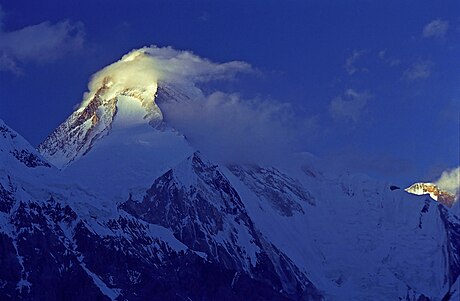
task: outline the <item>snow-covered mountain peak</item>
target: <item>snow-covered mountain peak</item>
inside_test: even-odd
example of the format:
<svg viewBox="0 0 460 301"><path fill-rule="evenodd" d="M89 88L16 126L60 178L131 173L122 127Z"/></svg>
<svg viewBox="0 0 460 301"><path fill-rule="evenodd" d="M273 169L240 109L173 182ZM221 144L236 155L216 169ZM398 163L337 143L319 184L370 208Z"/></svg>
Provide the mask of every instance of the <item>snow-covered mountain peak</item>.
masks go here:
<svg viewBox="0 0 460 301"><path fill-rule="evenodd" d="M100 87L94 92L89 93L90 96L88 100L39 145L39 150L41 154L56 166L60 168L65 167L75 160L84 155L100 140L116 129L128 128L140 124L149 124L154 126L162 122L162 115L160 109L155 105L154 100L156 89L156 85L144 89L134 88L123 88L117 83L106 77Z"/></svg>
<svg viewBox="0 0 460 301"><path fill-rule="evenodd" d="M140 49L132 52L124 56L118 61L102 69L93 76L89 84L89 92L85 93L83 100L78 111L84 110L92 101L97 96L107 100L115 99L119 95L127 95L135 98L142 103L145 108L150 109L153 102L155 94L157 90L159 74L155 65L155 60Z"/></svg>
<svg viewBox="0 0 460 301"><path fill-rule="evenodd" d="M229 78L238 72L249 72L253 69L244 62L235 61L219 64L199 57L188 51L178 51L168 47L161 48L152 46L131 51L116 62L106 67L94 74L88 86L88 91L84 95L81 103L76 111L39 145L39 150L42 155L57 167L62 169L86 154L100 141L115 130L146 124L156 129L161 124L163 129L167 123L159 106L162 103L168 103L179 104L205 98L202 92L195 84Z"/></svg>
<svg viewBox="0 0 460 301"><path fill-rule="evenodd" d="M405 189L407 192L418 195L422 195L429 194L432 199L437 200L438 200L438 189L434 183L416 183Z"/></svg>
<svg viewBox="0 0 460 301"><path fill-rule="evenodd" d="M85 93L83 100L78 109L50 135L38 147L43 156L59 168L63 168L87 153L101 139L114 131L128 128L145 124L155 127L163 122L163 115L155 100L157 96L162 101L167 101L173 98L177 101L188 100L198 93L193 89L177 89L179 92L174 92L174 84L160 83L166 87L159 89L159 74L156 67L158 63L153 56L140 49L127 54L120 60L108 66L95 74L89 83L89 92Z"/></svg>
<svg viewBox="0 0 460 301"><path fill-rule="evenodd" d="M421 183L416 183L405 189L408 192L417 195L424 195L429 194L431 198L451 208L455 200L455 195L449 193L438 188L438 186L433 183L425 183L419 182Z"/></svg>

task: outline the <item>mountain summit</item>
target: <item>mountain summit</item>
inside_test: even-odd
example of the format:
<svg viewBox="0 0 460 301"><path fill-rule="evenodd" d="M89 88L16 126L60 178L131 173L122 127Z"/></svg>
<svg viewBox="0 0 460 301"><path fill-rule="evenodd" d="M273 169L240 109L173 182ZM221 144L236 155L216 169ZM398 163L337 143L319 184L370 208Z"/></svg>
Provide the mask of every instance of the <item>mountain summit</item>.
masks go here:
<svg viewBox="0 0 460 301"><path fill-rule="evenodd" d="M448 192L442 190L438 188L435 184L431 183L416 183L405 189L407 192L418 195L424 195L428 194L433 199L451 208L456 200L456 196Z"/></svg>
<svg viewBox="0 0 460 301"><path fill-rule="evenodd" d="M141 49L130 53L117 62L103 69L94 76L89 85L90 91L86 93L80 106L73 114L39 145L39 150L51 163L60 168L65 167L73 161L84 155L93 147L97 140L105 136L115 127L122 128L131 127L142 124L158 125L162 120L162 114L155 101L158 90L158 74L155 73L154 60L147 52Z"/></svg>

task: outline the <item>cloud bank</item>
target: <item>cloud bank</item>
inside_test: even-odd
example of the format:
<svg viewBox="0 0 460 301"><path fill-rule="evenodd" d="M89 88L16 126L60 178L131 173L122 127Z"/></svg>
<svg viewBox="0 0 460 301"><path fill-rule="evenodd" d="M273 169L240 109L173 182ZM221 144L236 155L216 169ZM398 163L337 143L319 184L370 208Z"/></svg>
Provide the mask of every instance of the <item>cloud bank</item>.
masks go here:
<svg viewBox="0 0 460 301"><path fill-rule="evenodd" d="M440 38L445 36L449 27L449 23L448 21L444 21L440 19L436 19L425 25L424 30L423 28L422 36L425 38L432 38L432 37L436 38Z"/></svg>
<svg viewBox="0 0 460 301"><path fill-rule="evenodd" d="M435 183L440 189L448 192L458 196L460 191L460 167L458 167L453 169L444 171L441 176Z"/></svg>
<svg viewBox="0 0 460 301"><path fill-rule="evenodd" d="M160 106L162 110L168 118L168 122L183 133L197 147L215 160L246 162L268 162L282 158L286 154L291 152L301 145L305 146L309 131L313 129L316 122L315 118L301 120L296 118L292 108L289 104L266 101L258 99L252 100L242 99L239 95L220 92L214 92L203 99L192 103L184 104L171 103Z"/></svg>
<svg viewBox="0 0 460 301"><path fill-rule="evenodd" d="M49 22L45 22L35 25L28 26L18 30L12 31L4 31L2 24L2 16L4 15L0 6L0 70L9 71L16 73L21 73L21 64L29 62L41 63L58 59L66 54L82 47L85 33L81 23L73 23L69 21L64 21L54 24Z"/></svg>

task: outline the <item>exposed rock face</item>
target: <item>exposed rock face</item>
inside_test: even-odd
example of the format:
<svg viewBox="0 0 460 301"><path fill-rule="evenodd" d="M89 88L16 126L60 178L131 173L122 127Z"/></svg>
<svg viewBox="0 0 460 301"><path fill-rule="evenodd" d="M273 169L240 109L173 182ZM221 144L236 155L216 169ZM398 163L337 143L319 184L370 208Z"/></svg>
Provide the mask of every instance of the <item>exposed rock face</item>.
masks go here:
<svg viewBox="0 0 460 301"><path fill-rule="evenodd" d="M11 213L9 222L11 226L10 233L2 233L0 239L6 253L2 255L2 279L6 281L1 294L2 299L17 300L57 300L106 299L85 271L71 247L72 241L67 238L64 232L65 227L69 227L76 217L74 212L68 207L63 208L51 200L43 204L19 201L15 208Z"/></svg>
<svg viewBox="0 0 460 301"><path fill-rule="evenodd" d="M26 150L16 150L12 151L13 156L28 167L36 167L40 166L51 167L51 165L34 154Z"/></svg>
<svg viewBox="0 0 460 301"><path fill-rule="evenodd" d="M0 212L7 213L9 213L15 201L14 194L17 188L14 185L11 181L11 178L8 177L8 181L4 184L0 183L0 198L1 202L0 203Z"/></svg>
<svg viewBox="0 0 460 301"><path fill-rule="evenodd" d="M135 216L150 223L157 224L173 230L175 237L191 249L205 253L207 259L235 272L235 277L251 276L275 289L295 298L303 297L312 300L321 299L320 295L308 279L298 271L288 258L258 234L240 199L238 194L216 165L205 162L197 153L156 180L143 199L138 201L131 199L121 205L121 208ZM236 279L232 286L238 287Z"/></svg>

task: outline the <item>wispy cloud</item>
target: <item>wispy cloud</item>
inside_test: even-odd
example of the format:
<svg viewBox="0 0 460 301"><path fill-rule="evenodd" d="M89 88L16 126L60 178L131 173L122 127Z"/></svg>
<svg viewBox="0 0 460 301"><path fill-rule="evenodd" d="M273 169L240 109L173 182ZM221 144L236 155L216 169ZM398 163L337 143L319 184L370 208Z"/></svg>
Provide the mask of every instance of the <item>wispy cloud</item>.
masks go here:
<svg viewBox="0 0 460 301"><path fill-rule="evenodd" d="M344 67L346 71L349 75L352 75L359 71L367 71L367 69L365 68L361 68L356 67L356 63L358 60L360 58L368 51L364 49L365 50L353 50L353 52L346 60Z"/></svg>
<svg viewBox="0 0 460 301"><path fill-rule="evenodd" d="M433 62L432 62L428 60L420 60L420 59L417 61L403 72L402 78L408 81L412 81L424 79L428 78L431 74L433 66L434 66Z"/></svg>
<svg viewBox="0 0 460 301"><path fill-rule="evenodd" d="M423 29L422 36L425 38L429 38L433 37L437 38L444 37L446 34L448 30L449 26L449 22L440 19L436 19L425 25Z"/></svg>
<svg viewBox="0 0 460 301"><path fill-rule="evenodd" d="M202 151L215 160L254 162L269 162L281 158L287 153L291 152L301 146L305 147L305 139L315 126L317 121L316 117L300 119L296 118L293 109L289 104L259 99L250 100L241 98L238 94L231 94L220 92L215 92L200 100L189 104L165 103L160 106L169 123L182 132Z"/></svg>
<svg viewBox="0 0 460 301"><path fill-rule="evenodd" d="M400 64L400 60L397 58L393 57L389 57L387 54L386 50L382 50L378 52L378 55L379 59L380 59L388 65L392 67L398 66Z"/></svg>
<svg viewBox="0 0 460 301"><path fill-rule="evenodd" d="M460 188L460 167L459 167L444 171L441 176L435 183L439 188L446 191L458 196Z"/></svg>
<svg viewBox="0 0 460 301"><path fill-rule="evenodd" d="M331 115L334 119L339 120L351 121L355 124L359 120L365 110L367 103L371 96L366 92L358 92L352 89L347 89L343 95L337 97L332 100L329 106L329 111Z"/></svg>
<svg viewBox="0 0 460 301"><path fill-rule="evenodd" d="M152 46L140 49L155 61L156 69L159 71L161 80L174 81L183 81L204 82L212 80L217 80L224 79L226 80L234 78L236 74L246 72L257 72L249 63L241 61L232 61L224 63L216 63L196 55L190 51L182 51L176 50L171 47L159 47Z"/></svg>
<svg viewBox="0 0 460 301"><path fill-rule="evenodd" d="M0 25L0 70L11 71L17 73L21 73L21 64L29 62L41 63L57 59L70 52L82 47L84 40L84 31L83 26L80 22L74 23L67 21L63 21L55 24L48 22L27 26L21 29L13 31L4 31L2 26ZM0 24L1 24L3 13L0 6Z"/></svg>
<svg viewBox="0 0 460 301"><path fill-rule="evenodd" d="M248 64L241 61L232 61L224 63L216 63L204 58L198 56L189 51L176 50L171 47L161 47L152 46L134 50L122 57L122 59L104 68L93 75L89 85L89 91L85 96L81 106L85 106L92 97L107 78L111 78L112 81L121 86L142 87L149 87L161 81L193 87L198 83L208 82L216 80L232 80L239 73L257 72Z"/></svg>

